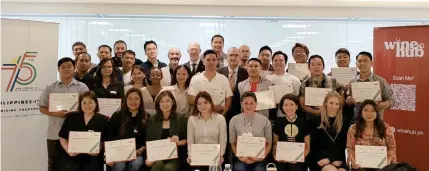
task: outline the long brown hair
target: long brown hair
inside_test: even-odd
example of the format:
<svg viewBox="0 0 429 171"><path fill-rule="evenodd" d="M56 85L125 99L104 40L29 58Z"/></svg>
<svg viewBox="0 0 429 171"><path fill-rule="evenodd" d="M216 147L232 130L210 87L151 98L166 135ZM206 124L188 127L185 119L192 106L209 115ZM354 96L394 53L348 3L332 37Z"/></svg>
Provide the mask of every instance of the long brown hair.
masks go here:
<svg viewBox="0 0 429 171"><path fill-rule="evenodd" d="M330 122L327 113L327 102L329 98L335 97L339 99L339 107L335 118L334 125L337 134L338 133L341 131L343 123L343 119L342 108L343 107L341 97L339 93L335 91L329 91L325 97L322 108L321 109L321 122L319 128L318 126L319 130L321 128L325 129L329 127L330 127Z"/></svg>
<svg viewBox="0 0 429 171"><path fill-rule="evenodd" d="M200 114L200 110L199 112L197 105L198 101L198 99L202 98L208 101L211 105L211 112L215 112L215 108L213 102L213 101L209 93L205 91L202 91L198 93L195 98L194 103L195 106L193 112L192 111L192 116L197 116Z"/></svg>
<svg viewBox="0 0 429 171"><path fill-rule="evenodd" d="M131 70L131 76L134 70L140 70L143 74L145 78L144 78L141 80L142 82L143 87L146 87L147 85L146 81L145 80L146 76L143 68L139 65L134 65ZM131 80L130 85L131 85L135 84L134 80Z"/></svg>
<svg viewBox="0 0 429 171"><path fill-rule="evenodd" d="M137 114L136 115L137 125L136 125L139 130L144 128L146 124L147 120L147 113L145 112L144 103L141 90L136 88L132 88L127 91L125 96L124 96L122 101L121 108L122 113L128 113L130 112L127 103L128 96L132 93L137 93L140 99L140 103ZM120 132L122 136L123 135L125 130L125 125L130 121L130 117L123 117L123 120L120 122L122 123L120 128Z"/></svg>
<svg viewBox="0 0 429 171"><path fill-rule="evenodd" d="M161 111L160 106L160 100L165 96L169 96L167 97L171 98L173 104L172 105L171 112L169 116L169 118L171 118L177 115L176 111L177 109L177 103L175 98L171 91L167 90L163 91L162 91L156 96L155 103L156 116L159 118L163 119L162 109Z"/></svg>
<svg viewBox="0 0 429 171"><path fill-rule="evenodd" d="M370 105L375 109L376 113L376 118L374 121L374 128L377 132L373 135L376 136L376 135L380 138L385 138L386 136L386 127L383 121L380 116L379 111L376 107L376 102L372 100L364 100L361 104L358 113L358 117L356 123L356 132L354 136L355 138L359 138L363 136L362 135L366 126L366 123L363 117L363 108L364 110L365 106Z"/></svg>

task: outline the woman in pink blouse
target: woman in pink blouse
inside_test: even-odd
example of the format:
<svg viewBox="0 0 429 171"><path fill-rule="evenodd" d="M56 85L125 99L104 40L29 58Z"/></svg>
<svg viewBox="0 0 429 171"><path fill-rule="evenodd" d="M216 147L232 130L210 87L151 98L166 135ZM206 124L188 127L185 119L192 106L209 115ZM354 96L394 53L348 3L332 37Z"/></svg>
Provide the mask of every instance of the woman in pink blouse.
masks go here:
<svg viewBox="0 0 429 171"><path fill-rule="evenodd" d="M397 162L396 153L396 145L393 132L391 127L381 119L378 111L376 107L376 102L372 100L365 100L361 105L361 107L358 112L357 122L351 126L348 132L347 141L347 147L348 157L347 162L352 164L352 168L358 170L362 170L358 163L356 163L355 154L355 145L376 146L387 146L387 162L388 164Z"/></svg>

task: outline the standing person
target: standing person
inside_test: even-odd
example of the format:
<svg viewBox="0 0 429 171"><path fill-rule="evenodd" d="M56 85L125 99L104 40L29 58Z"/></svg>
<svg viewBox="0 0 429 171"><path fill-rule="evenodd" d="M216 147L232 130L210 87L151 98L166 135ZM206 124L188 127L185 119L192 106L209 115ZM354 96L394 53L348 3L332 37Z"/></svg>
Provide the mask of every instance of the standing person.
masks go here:
<svg viewBox="0 0 429 171"><path fill-rule="evenodd" d="M180 49L176 48L170 48L168 52L168 56L169 62L168 67L166 67L162 68L163 78L160 83L164 86L169 86L171 85L171 81L174 73L173 73L175 69L179 66L179 64L181 57L181 53Z"/></svg>
<svg viewBox="0 0 429 171"><path fill-rule="evenodd" d="M48 116L49 122L47 133L47 139L48 161L48 171L54 171L58 170L59 154L61 147L58 134L66 116L69 111L64 110L58 111L53 112L49 111L49 97L51 93L77 93L80 95L85 92L89 90L87 86L83 83L79 82L73 78L73 74L75 70L75 61L70 58L66 57L60 59L57 65L60 76L60 80L56 81L44 88L38 102L39 110L42 113Z"/></svg>
<svg viewBox="0 0 429 171"><path fill-rule="evenodd" d="M136 143L136 159L134 160L124 162L118 161L107 163L108 166L113 166L113 171L124 171L126 168L129 171L138 171L143 165L145 160L144 157L144 153L146 149L145 142L146 131L147 115L144 108L142 94L140 90L136 88L131 88L126 94L122 102L121 109L120 111L114 113L109 121L107 129L107 137L108 141L112 141L131 138L134 138Z"/></svg>
<svg viewBox="0 0 429 171"><path fill-rule="evenodd" d="M185 118L189 116L191 111L191 106L188 100L188 91L191 79L191 71L189 67L185 65L179 65L175 70L173 74L173 76L171 84L172 86L167 87L163 88L163 90L161 91L167 90L171 91L173 94L177 102L177 113L181 114L185 114Z"/></svg>
<svg viewBox="0 0 429 171"><path fill-rule="evenodd" d="M87 72L95 77L96 77L96 73L100 70L102 66L100 66L102 60L105 59L111 59L111 54L112 50L110 46L106 45L102 45L100 46L99 46L97 55L99 59L99 64L91 68L89 72ZM123 75L121 69L114 63L116 62L112 62L112 68L116 78L120 81L123 81Z"/></svg>
<svg viewBox="0 0 429 171"><path fill-rule="evenodd" d="M272 49L268 46L264 46L260 48L258 58L261 62L261 74L264 79L267 75L271 75L273 70L273 66L271 64Z"/></svg>
<svg viewBox="0 0 429 171"><path fill-rule="evenodd" d="M309 48L304 44L300 43L297 43L293 46L292 50L292 54L294 59L297 64L303 64L307 63L307 59L309 58ZM310 77L310 75L308 75L301 80L299 81L304 81L306 79ZM286 72L288 72L287 70Z"/></svg>
<svg viewBox="0 0 429 171"><path fill-rule="evenodd" d="M192 144L220 144L221 149L220 152L220 160L219 164L223 163L223 155L224 155L227 142L226 122L223 116L215 112L215 110L211 96L207 92L203 91L198 93L195 99L196 108L193 112L188 121L187 130L188 156L188 162L192 162L191 149ZM204 167L193 167L193 169L197 169L201 171L209 171L209 165Z"/></svg>
<svg viewBox="0 0 429 171"><path fill-rule="evenodd" d="M130 85L125 86L124 89L124 93L126 93L129 89L134 88L140 89L147 86L146 85L145 76L143 68L140 68L142 67L138 65L134 65L131 70L131 80Z"/></svg>
<svg viewBox="0 0 429 171"><path fill-rule="evenodd" d="M141 66L144 70L147 77L150 78L149 71L150 71L152 67L158 67L160 68L167 67L167 64L163 63L164 62L159 61L157 55L158 55L158 51L156 42L152 40L148 41L147 40L144 44L144 47L145 53L147 57L148 58L146 62L142 63Z"/></svg>
<svg viewBox="0 0 429 171"><path fill-rule="evenodd" d="M100 132L101 134L100 144L102 144L105 140L105 130L107 126L108 122L108 118L105 116L99 113L99 108L98 101L95 95L92 91L87 91L80 95L79 98L78 112L70 112L64 121L64 122L59 133L60 143L65 153L62 153L61 157L61 167L60 165L62 171L103 171L103 159L102 146L100 145L100 150L96 153L89 153L85 154L81 153L76 153L68 152L68 145L69 134L71 131L86 132Z"/></svg>
<svg viewBox="0 0 429 171"><path fill-rule="evenodd" d="M123 52L122 63L122 70L124 86L126 86L130 84L131 82L131 70L132 68L135 64L136 59L135 56L136 55L134 51L130 50L125 50L127 51Z"/></svg>
<svg viewBox="0 0 429 171"><path fill-rule="evenodd" d="M150 117L147 124L147 135L146 137L147 141L151 141L165 139L169 139L177 144L178 148L178 159L174 159L161 161L150 161L146 160L146 165L151 167L151 171L179 171L180 159L182 159L186 156L181 156L182 150L186 149L186 144L187 122L182 113L180 116L176 112L177 104L175 99L173 95L170 91L162 91L157 97L155 102L156 108L156 114L151 116Z"/></svg>
<svg viewBox="0 0 429 171"><path fill-rule="evenodd" d="M351 126L348 132L347 141L347 151L348 155L347 162L352 164L352 168L358 170L363 170L356 161L355 154L355 145L374 146L387 146L387 163L389 164L397 162L396 151L396 145L395 141L394 134L391 127L381 119L378 109L376 108L377 104L374 100L365 100L361 105L361 107L358 111L357 123ZM365 169L368 170L377 170L375 169Z"/></svg>
<svg viewBox="0 0 429 171"><path fill-rule="evenodd" d="M91 88L95 93L98 99L99 98L114 98L121 99L124 95L124 86L122 81L118 81L114 73L113 72L114 64L113 60L109 58L110 59L104 59L99 63L100 68L96 73L96 82Z"/></svg>
<svg viewBox="0 0 429 171"><path fill-rule="evenodd" d="M341 95L335 91L330 91L325 97L320 115L314 118L311 123L314 126L310 126L311 132L311 151L310 170L319 171L346 171L348 167L346 162L345 153L347 137L347 131L350 126L353 113L342 113L342 108Z"/></svg>
<svg viewBox="0 0 429 171"><path fill-rule="evenodd" d="M199 56L201 52L201 50L200 46L197 42L193 42L188 45L187 53L188 52L190 59L189 61L184 64L185 65L189 67L190 67L192 75L192 76L196 74L196 73L200 73L204 71L205 70L204 65L204 63Z"/></svg>
<svg viewBox="0 0 429 171"><path fill-rule="evenodd" d="M80 41L73 43L72 47L72 51L76 61L77 56L81 53L85 52L85 53L87 52L86 45L82 42L78 42Z"/></svg>
<svg viewBox="0 0 429 171"><path fill-rule="evenodd" d="M296 95L291 94L287 94L282 97L278 106L278 107L281 112L286 117L281 117L277 119L274 125L273 130L274 136L273 155L277 162L277 167L279 171L307 171L307 167L305 163L301 163L296 161L283 161L276 158L277 150L277 146L278 142L288 142L305 143L304 152L304 160L310 152L310 131L305 117L299 116L297 112L299 111L299 101Z"/></svg>
<svg viewBox="0 0 429 171"><path fill-rule="evenodd" d="M265 171L265 159L269 153L271 149L272 145L272 129L270 121L265 117L255 111L257 103L256 95L252 92L245 92L241 97L242 113L233 117L229 124L229 138L231 146L232 151L235 156L237 155L237 142L238 136L246 136L261 137L265 137L266 141L265 149L264 154L265 158L247 157L238 157L238 161L234 164L235 171Z"/></svg>
<svg viewBox="0 0 429 171"><path fill-rule="evenodd" d="M113 48L114 52L114 57L111 58L114 60L116 66L122 66L122 59L124 55L124 52L128 50L126 42L122 40L117 40L114 44ZM135 59L135 65L139 65L143 63L140 59L136 58Z"/></svg>
<svg viewBox="0 0 429 171"><path fill-rule="evenodd" d="M95 80L93 76L88 73L91 63L91 57L88 53L84 52L82 52L77 56L75 60L76 64L76 71L74 75L74 79L83 83L89 87L93 85Z"/></svg>
<svg viewBox="0 0 429 171"><path fill-rule="evenodd" d="M223 51L225 41L223 36L218 34L216 35L214 35L211 39L211 45L212 49L216 54L218 61L217 68L223 68L224 66L228 66L226 54Z"/></svg>
<svg viewBox="0 0 429 171"><path fill-rule="evenodd" d="M150 71L149 72L149 78L147 75L146 80L148 85L146 87L142 87L141 89L143 97L144 105L146 110L150 115L155 114L155 110L156 108L155 104L156 96L160 93L163 88L161 84L161 80L163 77L161 69L158 67L152 67Z"/></svg>
<svg viewBox="0 0 429 171"><path fill-rule="evenodd" d="M247 60L249 60L251 55L250 48L248 45L242 45L239 47L240 53L241 51L241 56L240 67L245 68L243 69L247 69Z"/></svg>

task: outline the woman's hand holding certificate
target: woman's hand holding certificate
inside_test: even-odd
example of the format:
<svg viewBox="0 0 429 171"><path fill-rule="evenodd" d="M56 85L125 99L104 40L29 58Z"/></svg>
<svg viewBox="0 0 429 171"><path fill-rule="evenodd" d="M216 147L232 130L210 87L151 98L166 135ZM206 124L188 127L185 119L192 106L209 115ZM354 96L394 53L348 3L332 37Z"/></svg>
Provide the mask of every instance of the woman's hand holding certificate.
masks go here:
<svg viewBox="0 0 429 171"><path fill-rule="evenodd" d="M77 153L98 154L99 152L100 147L101 133L99 132L82 132L70 131L69 134L68 143L68 147L67 152L70 153Z"/></svg>
<svg viewBox="0 0 429 171"><path fill-rule="evenodd" d="M192 144L191 147L191 152L190 152L192 157L190 160L190 165L193 166L208 166L219 165L220 156L220 152L221 148L220 149L220 144Z"/></svg>
<svg viewBox="0 0 429 171"><path fill-rule="evenodd" d="M106 163L122 161L127 161L136 159L136 153L135 138L129 138L131 139L127 139L112 141L106 141L105 143L106 159Z"/></svg>
<svg viewBox="0 0 429 171"><path fill-rule="evenodd" d="M281 161L292 162L296 162L296 161L300 162L304 162L304 151L305 145L304 143L288 142L280 142L280 140L277 144L276 153L276 160Z"/></svg>
<svg viewBox="0 0 429 171"><path fill-rule="evenodd" d="M250 157L261 158L265 158L265 144L266 140L265 137L261 137L243 136L238 136L237 147L237 154L235 154L239 157Z"/></svg>
<svg viewBox="0 0 429 171"><path fill-rule="evenodd" d="M356 164L363 168L382 168L388 164L387 161L387 147L385 146L368 146L356 145L355 148L355 154Z"/></svg>
<svg viewBox="0 0 429 171"><path fill-rule="evenodd" d="M177 144L169 139L165 139L163 140L148 141L146 142L147 152L147 160L151 162L177 158L178 157L177 152Z"/></svg>

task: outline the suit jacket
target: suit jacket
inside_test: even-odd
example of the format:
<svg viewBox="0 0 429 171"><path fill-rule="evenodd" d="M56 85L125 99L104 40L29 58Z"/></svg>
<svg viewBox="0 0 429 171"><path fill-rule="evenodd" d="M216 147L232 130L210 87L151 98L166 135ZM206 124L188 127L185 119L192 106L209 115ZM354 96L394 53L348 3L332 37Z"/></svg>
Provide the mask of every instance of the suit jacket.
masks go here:
<svg viewBox="0 0 429 171"><path fill-rule="evenodd" d="M248 74L247 70L241 67L238 67L237 77L237 81L235 83L235 88L238 84L238 83L243 81L247 79L248 78ZM227 77L228 79L229 77L229 69L228 67L225 67L217 69L217 72Z"/></svg>
<svg viewBox="0 0 429 171"><path fill-rule="evenodd" d="M187 120L183 115L178 114L170 116L170 120L169 137L171 137L175 135L179 137L180 140L186 140L187 128ZM160 140L162 135L162 130L163 118L155 114L150 116L147 123L146 138L147 142L148 141Z"/></svg>
<svg viewBox="0 0 429 171"><path fill-rule="evenodd" d="M200 60L198 65L197 66L196 72L195 73L191 73L192 75L196 75L194 74L199 73L205 71L205 67L202 60ZM192 72L192 68L190 62L191 61L189 61L184 64L184 65L188 66L191 70Z"/></svg>

